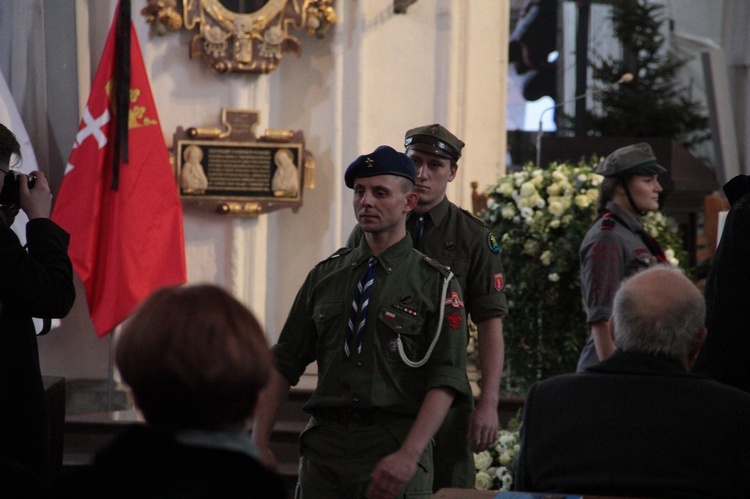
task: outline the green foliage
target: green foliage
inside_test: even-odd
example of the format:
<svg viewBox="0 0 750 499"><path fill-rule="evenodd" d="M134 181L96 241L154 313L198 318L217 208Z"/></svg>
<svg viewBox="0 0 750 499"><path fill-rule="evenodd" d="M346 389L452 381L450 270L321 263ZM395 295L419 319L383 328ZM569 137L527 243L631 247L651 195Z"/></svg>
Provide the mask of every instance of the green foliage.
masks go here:
<svg viewBox="0 0 750 499"><path fill-rule="evenodd" d="M675 81L676 72L689 60L676 57L665 50L666 40L660 29L666 20L663 13L664 6L644 0L617 0L613 3L612 18L616 37L622 42L624 56L622 60L599 56L593 49L593 59L590 63L594 80L605 83L602 89L594 94L594 99L601 104L601 111L588 113L585 119L590 135L632 137L670 137L688 147L706 140L710 137L707 119L700 103L689 98L689 90ZM611 87L610 83L616 81L625 73L631 73L635 76L632 82Z"/></svg>
<svg viewBox="0 0 750 499"><path fill-rule="evenodd" d="M523 170L505 175L489 192L488 208L481 214L500 244L506 275L505 291L509 304L509 314L504 320L505 357L504 392L524 394L535 381L575 370L578 357L587 335L587 329L580 289L580 267L578 252L581 241L596 217L596 206L602 177L592 172L592 166L581 162L577 165L552 163L546 171L527 165ZM688 260L675 221L659 213L644 216L646 227L665 248L674 265Z"/></svg>

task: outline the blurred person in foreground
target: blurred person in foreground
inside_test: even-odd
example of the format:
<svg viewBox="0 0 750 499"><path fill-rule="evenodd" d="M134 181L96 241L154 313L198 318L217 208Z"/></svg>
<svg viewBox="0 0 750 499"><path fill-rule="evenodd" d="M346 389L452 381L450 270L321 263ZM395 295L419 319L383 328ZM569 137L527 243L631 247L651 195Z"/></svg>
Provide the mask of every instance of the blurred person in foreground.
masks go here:
<svg viewBox="0 0 750 499"><path fill-rule="evenodd" d="M706 326L709 333L696 365L696 371L709 376L721 382L750 393L750 363L748 359L750 352L750 176L742 174L736 176L724 185L723 190L730 204L730 208L724 223L720 242L711 264L706 283L705 293L707 308Z"/></svg>
<svg viewBox="0 0 750 499"><path fill-rule="evenodd" d="M261 464L246 428L249 418L255 413L258 393L266 385L272 366L271 355L261 327L252 313L224 290L212 285L163 288L149 297L126 322L116 346L116 362L123 380L131 387L136 405L144 415L146 425L135 424L97 454L91 465L63 477L54 487L55 494L64 497L118 498L149 497L233 498L246 497L281 498L286 496L280 478Z"/></svg>
<svg viewBox="0 0 750 499"><path fill-rule="evenodd" d="M12 170L21 160L19 143L13 133L0 123L0 457L0 486L5 493L12 483L42 483L48 478L50 466L50 431L39 359L36 329L32 318L61 318L68 314L75 299L72 264L67 254L69 235L49 218L52 197L48 183L43 173L20 174ZM24 211L29 220L25 227L27 243L24 248L11 226L20 209ZM5 478L6 469L11 473Z"/></svg>
<svg viewBox="0 0 750 499"><path fill-rule="evenodd" d="M676 268L652 267L625 280L615 295L613 316L608 322L609 331L618 348L610 357L580 373L559 376L538 383L531 388L524 407L516 490L535 492L637 497L748 497L750 493L750 394L690 372L706 337L704 299L697 287Z"/></svg>

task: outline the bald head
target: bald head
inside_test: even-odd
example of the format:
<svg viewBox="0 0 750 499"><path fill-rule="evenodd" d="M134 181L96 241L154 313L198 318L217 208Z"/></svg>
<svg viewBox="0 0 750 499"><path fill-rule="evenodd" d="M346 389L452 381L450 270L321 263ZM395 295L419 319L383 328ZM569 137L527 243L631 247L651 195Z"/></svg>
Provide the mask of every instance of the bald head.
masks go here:
<svg viewBox="0 0 750 499"><path fill-rule="evenodd" d="M613 314L614 340L618 347L624 351L630 351L667 356L692 366L693 354L699 349L705 336L704 324L705 320L705 304L703 296L694 284L679 270L666 267L655 267L643 271L624 281L615 296Z"/></svg>

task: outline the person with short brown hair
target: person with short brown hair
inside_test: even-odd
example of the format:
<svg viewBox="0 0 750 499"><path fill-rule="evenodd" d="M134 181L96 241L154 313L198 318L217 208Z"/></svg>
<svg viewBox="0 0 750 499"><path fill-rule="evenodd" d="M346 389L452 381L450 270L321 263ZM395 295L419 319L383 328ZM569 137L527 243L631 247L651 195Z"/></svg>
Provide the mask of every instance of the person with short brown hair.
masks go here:
<svg viewBox="0 0 750 499"><path fill-rule="evenodd" d="M134 425L98 454L90 467L62 479L56 490L64 495L74 493L79 497L211 497L285 497L284 488L278 476L260 464L257 451L245 427L255 410L259 391L267 384L272 367L271 355L260 324L246 307L221 288L208 284L160 289L151 295L126 322L116 347L116 362L124 382L131 387L136 405L143 413L147 425Z"/></svg>

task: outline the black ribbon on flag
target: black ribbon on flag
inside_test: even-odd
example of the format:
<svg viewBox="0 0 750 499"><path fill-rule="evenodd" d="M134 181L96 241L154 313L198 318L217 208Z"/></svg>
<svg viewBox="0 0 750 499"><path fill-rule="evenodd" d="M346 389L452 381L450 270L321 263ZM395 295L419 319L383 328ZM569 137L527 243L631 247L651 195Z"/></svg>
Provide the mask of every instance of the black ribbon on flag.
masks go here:
<svg viewBox="0 0 750 499"><path fill-rule="evenodd" d="M120 0L117 19L115 49L114 76L114 99L115 129L113 149L113 177L110 189L117 190L119 185L119 176L120 162L128 164L128 127L130 83L130 52L131 16L131 0Z"/></svg>

